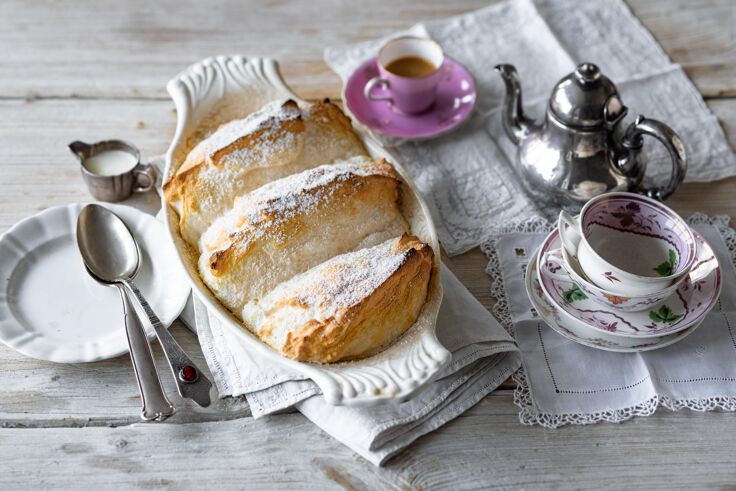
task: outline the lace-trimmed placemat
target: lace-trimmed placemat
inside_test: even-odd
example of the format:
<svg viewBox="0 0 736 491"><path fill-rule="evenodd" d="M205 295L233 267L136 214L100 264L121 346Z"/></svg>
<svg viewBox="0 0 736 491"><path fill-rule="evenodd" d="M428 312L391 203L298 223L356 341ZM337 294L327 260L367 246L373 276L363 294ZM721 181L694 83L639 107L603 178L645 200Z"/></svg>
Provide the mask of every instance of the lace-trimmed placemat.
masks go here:
<svg viewBox="0 0 736 491"><path fill-rule="evenodd" d="M723 290L718 303L699 328L686 338L669 347L645 353L629 354L606 352L579 345L559 335L533 315L524 287L525 266L554 224L538 218L510 223L498 229L490 240L480 245L490 260L487 269L493 280L492 293L497 300L492 312L517 340L522 356L522 366L514 376L517 386L513 400L520 409L520 422L530 425L537 424L551 428L569 424L590 424L602 421L621 422L633 417L650 415L661 406L674 411L684 408L699 411L721 410L736 411L736 232L729 225L729 217L694 214L688 221L708 242L714 250L723 271Z"/></svg>

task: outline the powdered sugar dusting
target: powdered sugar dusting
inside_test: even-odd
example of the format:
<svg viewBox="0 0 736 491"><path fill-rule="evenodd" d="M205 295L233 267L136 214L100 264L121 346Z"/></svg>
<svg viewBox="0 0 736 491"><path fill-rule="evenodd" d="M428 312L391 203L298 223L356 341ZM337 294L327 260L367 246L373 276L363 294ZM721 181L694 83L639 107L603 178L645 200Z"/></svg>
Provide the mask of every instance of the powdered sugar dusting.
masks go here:
<svg viewBox="0 0 736 491"><path fill-rule="evenodd" d="M376 246L362 249L337 256L279 285L260 301L261 307L267 310L272 307L270 303L279 299L293 298L302 305L312 307L322 307L328 309L323 314L324 319L337 314L337 309L348 308L357 304L367 297L393 275L407 260L408 247L399 247L400 238L393 238Z"/></svg>
<svg viewBox="0 0 736 491"><path fill-rule="evenodd" d="M297 288L299 302L308 305L332 305L336 308L348 308L357 304L378 288L398 270L407 259L406 250L397 247L398 239L392 239L376 246L341 255L329 260L311 271L295 277L293 281Z"/></svg>
<svg viewBox="0 0 736 491"><path fill-rule="evenodd" d="M264 106L259 110L242 119L231 121L225 124L219 128L203 142L206 146L206 153L209 158L215 153L225 148L241 138L262 129L275 127L281 122L295 119L301 116L301 112L296 104L285 104L284 101L272 101Z"/></svg>
<svg viewBox="0 0 736 491"><path fill-rule="evenodd" d="M279 223L309 211L323 204L329 203L332 195L341 189L340 184L356 176L385 175L390 168L384 164L378 164L366 157L355 157L347 160L321 166L274 181L236 199L233 209L215 221L203 236L200 246L201 251L206 252L216 248L228 247L230 242L221 243L226 233L230 234L247 227L253 239L262 237L266 234L275 234ZM261 222L270 222L270 227L257 227ZM241 247L247 247L248 241L240 242Z"/></svg>
<svg viewBox="0 0 736 491"><path fill-rule="evenodd" d="M237 199L235 203L236 207L251 207L256 203L268 203L269 208L274 211L284 211L291 208L298 207L301 198L309 200L307 204L312 201L306 194L312 190L330 185L334 182L339 182L347 180L355 176L367 176L386 173L382 165L376 164L370 159L366 157L355 157L350 159L320 166L309 170L274 181L259 188L248 194Z"/></svg>

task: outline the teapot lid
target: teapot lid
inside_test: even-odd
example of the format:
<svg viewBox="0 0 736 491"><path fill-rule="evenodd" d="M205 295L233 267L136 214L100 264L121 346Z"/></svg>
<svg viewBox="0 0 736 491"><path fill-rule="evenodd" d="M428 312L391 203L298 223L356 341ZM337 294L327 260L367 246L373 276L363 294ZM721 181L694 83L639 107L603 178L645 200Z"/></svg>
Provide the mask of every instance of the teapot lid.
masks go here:
<svg viewBox="0 0 736 491"><path fill-rule="evenodd" d="M553 89L549 104L549 109L555 118L565 125L579 127L594 127L617 122L627 111L620 99L617 89L610 79L603 75L595 64L585 62L577 66L574 72L561 79Z"/></svg>

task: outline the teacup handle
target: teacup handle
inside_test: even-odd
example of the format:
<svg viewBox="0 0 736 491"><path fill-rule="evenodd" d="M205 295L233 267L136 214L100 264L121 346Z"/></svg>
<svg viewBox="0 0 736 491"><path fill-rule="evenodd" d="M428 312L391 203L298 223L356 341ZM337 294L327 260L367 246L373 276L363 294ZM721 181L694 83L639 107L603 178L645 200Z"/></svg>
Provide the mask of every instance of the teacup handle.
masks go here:
<svg viewBox="0 0 736 491"><path fill-rule="evenodd" d="M374 77L367 82L364 88L364 94L365 98L371 101L382 101L393 102L392 98L388 96L378 96L373 94L372 92L375 87L378 86L385 90L388 90L390 86L389 81L383 78L379 77Z"/></svg>
<svg viewBox="0 0 736 491"><path fill-rule="evenodd" d="M564 247L570 255L577 256L577 251L581 236L578 230L579 227L578 220L567 212L564 210L560 212L558 222L559 235Z"/></svg>
<svg viewBox="0 0 736 491"><path fill-rule="evenodd" d="M540 265L540 271L546 276L559 281L571 281L570 276L551 271L547 265L551 264L558 266L566 271L567 271L567 267L561 254L561 249L554 249L546 252Z"/></svg>
<svg viewBox="0 0 736 491"><path fill-rule="evenodd" d="M156 171L153 166L146 164L140 164L132 170L136 180L136 184L133 191L137 193L142 193L151 190L155 186L156 178ZM145 184L140 184L141 180L143 180Z"/></svg>

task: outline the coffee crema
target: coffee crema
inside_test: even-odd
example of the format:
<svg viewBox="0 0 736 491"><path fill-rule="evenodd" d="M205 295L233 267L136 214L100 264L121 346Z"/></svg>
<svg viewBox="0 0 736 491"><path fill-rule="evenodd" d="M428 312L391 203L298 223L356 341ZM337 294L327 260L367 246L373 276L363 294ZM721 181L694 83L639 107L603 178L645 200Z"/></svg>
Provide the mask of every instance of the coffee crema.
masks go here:
<svg viewBox="0 0 736 491"><path fill-rule="evenodd" d="M406 56L392 61L385 66L386 70L398 76L410 78L417 78L427 76L435 72L437 68L434 64L420 57L414 56Z"/></svg>

